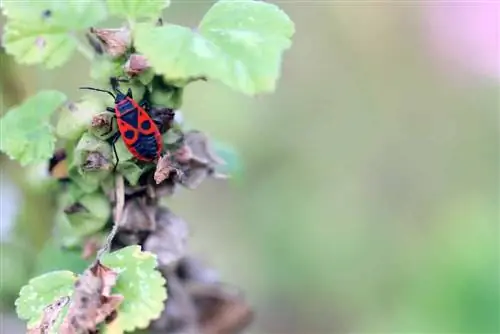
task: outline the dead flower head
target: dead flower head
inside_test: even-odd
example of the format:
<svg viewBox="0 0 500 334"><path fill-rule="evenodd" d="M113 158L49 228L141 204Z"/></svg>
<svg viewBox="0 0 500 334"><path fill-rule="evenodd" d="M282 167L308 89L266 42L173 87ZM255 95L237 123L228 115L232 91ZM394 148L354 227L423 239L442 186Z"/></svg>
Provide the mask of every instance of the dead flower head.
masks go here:
<svg viewBox="0 0 500 334"><path fill-rule="evenodd" d="M113 57L117 57L121 56L126 53L127 50L131 43L131 32L127 27L123 27L118 29L103 29L91 28L90 31L92 33L103 43L104 49L106 53Z"/></svg>

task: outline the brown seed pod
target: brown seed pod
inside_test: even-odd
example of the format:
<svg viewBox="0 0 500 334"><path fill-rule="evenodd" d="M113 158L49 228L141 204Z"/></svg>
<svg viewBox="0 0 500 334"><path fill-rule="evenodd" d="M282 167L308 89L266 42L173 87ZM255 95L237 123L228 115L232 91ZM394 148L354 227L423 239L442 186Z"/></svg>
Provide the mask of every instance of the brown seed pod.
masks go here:
<svg viewBox="0 0 500 334"><path fill-rule="evenodd" d="M138 54L132 54L127 61L123 67L125 72L126 73L131 76L134 76L142 73L151 67L146 57L142 55Z"/></svg>
<svg viewBox="0 0 500 334"><path fill-rule="evenodd" d="M121 56L125 54L131 43L131 32L127 27L123 27L118 29L104 29L90 28L90 32L94 34L103 44L105 52L113 57L117 57Z"/></svg>

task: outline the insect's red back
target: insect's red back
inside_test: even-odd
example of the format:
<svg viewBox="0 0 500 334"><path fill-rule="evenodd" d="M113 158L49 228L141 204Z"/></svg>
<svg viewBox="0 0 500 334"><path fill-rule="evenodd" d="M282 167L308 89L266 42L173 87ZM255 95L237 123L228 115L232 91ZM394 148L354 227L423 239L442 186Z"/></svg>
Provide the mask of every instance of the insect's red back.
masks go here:
<svg viewBox="0 0 500 334"><path fill-rule="evenodd" d="M128 149L137 159L145 161L152 161L159 157L163 148L163 144L161 134L157 126L148 113L131 98L127 97L115 105L115 111L117 118L118 127L124 142Z"/></svg>

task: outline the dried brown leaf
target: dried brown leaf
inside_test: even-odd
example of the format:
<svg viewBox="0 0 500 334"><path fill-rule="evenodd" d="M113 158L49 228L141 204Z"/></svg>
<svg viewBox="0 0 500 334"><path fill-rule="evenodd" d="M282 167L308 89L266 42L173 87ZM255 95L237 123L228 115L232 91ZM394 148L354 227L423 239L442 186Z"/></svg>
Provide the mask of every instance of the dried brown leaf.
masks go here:
<svg viewBox="0 0 500 334"><path fill-rule="evenodd" d="M226 163L221 158L217 156L211 145L210 141L207 135L200 131L194 130L185 133L185 144L190 148L192 155L192 160L202 165L208 166L209 165L218 165Z"/></svg>
<svg viewBox="0 0 500 334"><path fill-rule="evenodd" d="M124 209L122 218L120 224L120 230L133 232L146 231L151 231L155 230L156 226L155 211L156 209L154 205L148 205L145 200L145 198L137 197L126 201Z"/></svg>
<svg viewBox="0 0 500 334"><path fill-rule="evenodd" d="M173 163L172 162L172 156L168 153L167 153L159 159L156 168L154 175L154 179L157 184L159 184L168 179L172 172L174 172L178 174L178 175L182 173L178 168L174 167Z"/></svg>
<svg viewBox="0 0 500 334"><path fill-rule="evenodd" d="M110 295L112 287L116 284L117 273L111 269L98 262L95 265L85 271L76 283L71 305L59 331L62 334L75 334L84 331L95 331L98 324L102 322L115 311L123 300L123 297L119 295Z"/></svg>
<svg viewBox="0 0 500 334"><path fill-rule="evenodd" d="M204 284L195 284L191 283L186 287L197 308L198 318L202 333L207 334L231 334L240 332L243 328L247 327L252 320L254 315L252 310L242 297L233 290L225 287L221 284L208 285Z"/></svg>
<svg viewBox="0 0 500 334"><path fill-rule="evenodd" d="M144 245L144 249L157 255L158 262L162 266L166 266L171 265L185 256L187 239L188 237L188 228L186 223L167 208L159 207L156 213L157 228L149 235Z"/></svg>
<svg viewBox="0 0 500 334"><path fill-rule="evenodd" d="M149 68L150 68L150 65L146 57L142 55L138 54L132 54L127 61L123 67L125 72L129 75L132 76L137 75L143 72Z"/></svg>
<svg viewBox="0 0 500 334"><path fill-rule="evenodd" d="M54 324L63 308L63 307L69 303L70 299L67 295L58 299L51 304L45 307L42 316L40 323L34 327L28 329L26 334L43 334L47 333Z"/></svg>

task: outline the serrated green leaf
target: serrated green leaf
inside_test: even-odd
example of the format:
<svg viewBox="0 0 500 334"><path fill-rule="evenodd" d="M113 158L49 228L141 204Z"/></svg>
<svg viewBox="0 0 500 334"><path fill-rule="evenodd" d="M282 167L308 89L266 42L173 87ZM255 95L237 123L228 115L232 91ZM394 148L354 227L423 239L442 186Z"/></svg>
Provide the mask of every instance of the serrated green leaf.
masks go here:
<svg viewBox="0 0 500 334"><path fill-rule="evenodd" d="M159 317L164 307L164 302L167 297L165 285L165 280L161 274L156 268L157 264L156 256L149 252L142 252L140 246L134 245L103 256L101 260L103 264L117 271L119 274L117 282L113 289L113 292L124 296L124 301L119 307L117 320L123 330L128 331L145 328L149 325L150 321Z"/></svg>
<svg viewBox="0 0 500 334"><path fill-rule="evenodd" d="M162 10L166 8L170 5L170 0L107 0L108 8L111 14L114 15L131 19L146 18L158 18L161 14Z"/></svg>
<svg viewBox="0 0 500 334"><path fill-rule="evenodd" d="M102 101L93 97L87 96L79 101L62 109L59 118L56 128L56 134L63 139L77 140L82 134L91 124L93 116L103 111L106 107Z"/></svg>
<svg viewBox="0 0 500 334"><path fill-rule="evenodd" d="M61 65L67 61L77 46L77 42L72 33L76 31L86 29L102 21L106 16L105 6L101 1L91 0L80 0L75 2L52 0L41 1L33 0L3 0L3 12L7 17L3 38L3 42L6 52L14 56L19 63L30 64L37 64L42 63L48 68L54 68Z"/></svg>
<svg viewBox="0 0 500 334"><path fill-rule="evenodd" d="M35 278L31 279L29 283L21 289L18 299L15 301L16 311L20 319L28 320L28 326L29 326L39 321L45 307L61 297L72 295L74 284L77 279L76 275L69 271L54 271L42 275Z"/></svg>
<svg viewBox="0 0 500 334"><path fill-rule="evenodd" d="M24 103L8 111L0 120L1 129L0 138L0 150L6 153L13 159L18 160L22 166L30 164L43 162L52 157L55 143L55 138L52 132L52 127L49 122L52 114L66 99L65 95L57 91L48 90L40 92L24 101Z"/></svg>
<svg viewBox="0 0 500 334"><path fill-rule="evenodd" d="M146 56L153 68L170 82L205 76L211 79L219 80L230 87L250 95L273 91L281 69L281 60L283 52L291 46L291 38L294 33L294 24L286 14L275 5L260 1L246 0L220 0L209 10L196 30L176 25L157 27L146 25L139 25L135 32L135 45L140 52Z"/></svg>

